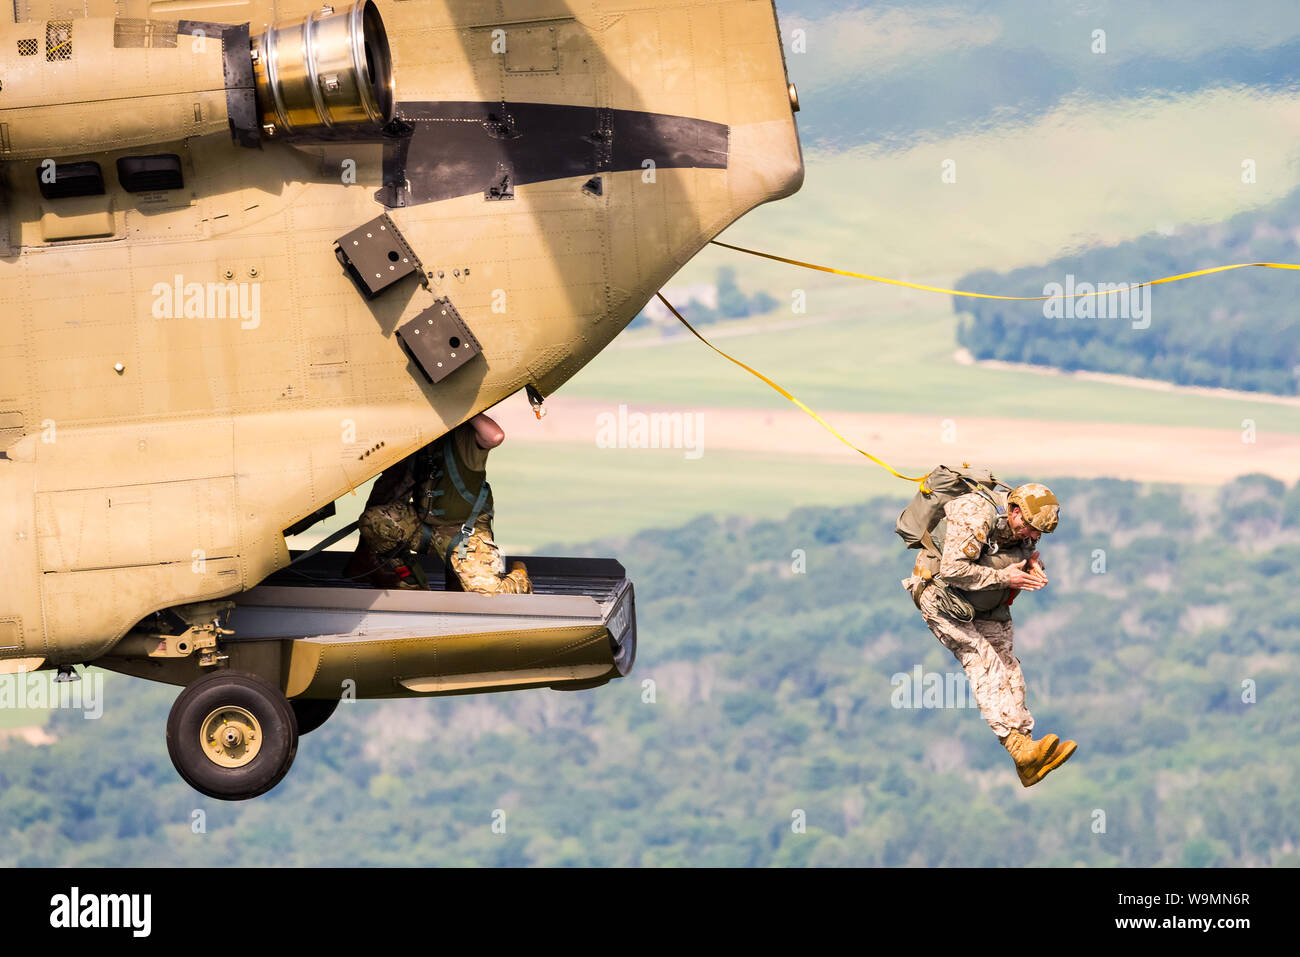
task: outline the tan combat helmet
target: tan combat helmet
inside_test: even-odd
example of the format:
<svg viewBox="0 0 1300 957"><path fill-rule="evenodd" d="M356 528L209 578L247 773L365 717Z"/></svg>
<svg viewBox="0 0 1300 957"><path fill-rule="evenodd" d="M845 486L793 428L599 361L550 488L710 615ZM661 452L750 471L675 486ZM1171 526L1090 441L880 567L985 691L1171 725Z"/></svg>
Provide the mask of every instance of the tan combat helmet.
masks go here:
<svg viewBox="0 0 1300 957"><path fill-rule="evenodd" d="M1007 498L1008 504L1018 506L1025 518L1032 527L1043 533L1052 533L1057 526L1059 514L1059 503L1052 491L1042 484L1030 483L1016 487Z"/></svg>

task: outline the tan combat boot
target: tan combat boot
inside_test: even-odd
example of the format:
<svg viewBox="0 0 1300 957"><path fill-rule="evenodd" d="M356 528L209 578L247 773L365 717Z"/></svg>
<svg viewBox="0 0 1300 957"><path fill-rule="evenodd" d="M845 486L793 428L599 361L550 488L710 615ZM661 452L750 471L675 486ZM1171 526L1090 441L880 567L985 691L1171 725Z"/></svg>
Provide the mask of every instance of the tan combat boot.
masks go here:
<svg viewBox="0 0 1300 957"><path fill-rule="evenodd" d="M511 570L502 580L498 593L531 594L533 590L531 581L529 577L524 563L517 561L512 563Z"/></svg>
<svg viewBox="0 0 1300 957"><path fill-rule="evenodd" d="M1059 739L1055 734L1050 734L1037 741L1032 740L1030 736L1014 731L1009 733L1002 743L1015 762L1017 773L1023 786L1029 787L1041 780L1041 775L1047 773L1041 769L1053 758Z"/></svg>
<svg viewBox="0 0 1300 957"><path fill-rule="evenodd" d="M1048 755L1046 760L1039 769L1032 783L1040 781L1051 771L1063 764L1077 750L1077 743L1072 740L1066 740L1058 743L1052 752Z"/></svg>

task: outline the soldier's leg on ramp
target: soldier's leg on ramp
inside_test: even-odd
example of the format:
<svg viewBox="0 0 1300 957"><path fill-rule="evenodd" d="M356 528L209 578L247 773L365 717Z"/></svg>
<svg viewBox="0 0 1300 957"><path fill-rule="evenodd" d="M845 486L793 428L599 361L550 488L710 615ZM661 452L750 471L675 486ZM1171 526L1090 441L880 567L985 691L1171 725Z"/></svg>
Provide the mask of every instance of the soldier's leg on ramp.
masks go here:
<svg viewBox="0 0 1300 957"><path fill-rule="evenodd" d="M517 561L507 575L503 555L493 539L491 516L483 515L476 521L473 534L466 539L464 548L452 549L449 559L451 569L456 575L465 591L487 594L528 594L532 592L532 586L523 563ZM445 555L461 529L457 526L440 526L434 529L433 541L438 553Z"/></svg>
<svg viewBox="0 0 1300 957"><path fill-rule="evenodd" d="M345 570L347 576L355 580L364 580L376 588L414 590L428 587L417 567L408 560L410 539L420 525L415 509L408 504L387 503L369 506L363 512L358 523L360 541Z"/></svg>

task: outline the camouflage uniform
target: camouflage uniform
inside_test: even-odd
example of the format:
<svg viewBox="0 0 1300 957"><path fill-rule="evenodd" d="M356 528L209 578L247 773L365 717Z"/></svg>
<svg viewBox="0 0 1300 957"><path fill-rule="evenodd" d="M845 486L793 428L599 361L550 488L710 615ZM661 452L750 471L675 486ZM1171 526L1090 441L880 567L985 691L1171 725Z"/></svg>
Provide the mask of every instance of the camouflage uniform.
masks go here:
<svg viewBox="0 0 1300 957"><path fill-rule="evenodd" d="M362 548L369 551L389 574L404 568L407 554L435 553L448 562L465 590L486 594L530 592L531 588L523 574L506 574L504 558L493 539L491 493L484 476L488 451L478 445L473 427L467 422L415 455L386 470L376 482L359 523ZM439 480L442 471L434 468L446 455L461 463L453 469L469 494L481 507L474 517L472 502L447 501L457 496L455 490ZM413 501L421 504L429 515L456 519L452 521L425 521ZM405 588L424 587L403 577L395 586ZM462 527L472 519L472 533L462 536ZM441 499L444 509L430 507Z"/></svg>
<svg viewBox="0 0 1300 957"><path fill-rule="evenodd" d="M945 506L946 526L938 572L932 584L916 573L902 584L915 597L927 626L963 666L982 716L1000 739L1013 731L1030 735L1035 722L1025 703L1026 689L1019 662L1013 653L1013 629L1008 607L1016 592L1006 586L1008 565L1032 557L1038 542L1037 537L1021 541L1011 532L1005 514L997 514L986 498L975 492L955 498ZM945 589L957 589L975 599L992 597L1000 599L992 609L977 613L968 622L955 619L946 600Z"/></svg>

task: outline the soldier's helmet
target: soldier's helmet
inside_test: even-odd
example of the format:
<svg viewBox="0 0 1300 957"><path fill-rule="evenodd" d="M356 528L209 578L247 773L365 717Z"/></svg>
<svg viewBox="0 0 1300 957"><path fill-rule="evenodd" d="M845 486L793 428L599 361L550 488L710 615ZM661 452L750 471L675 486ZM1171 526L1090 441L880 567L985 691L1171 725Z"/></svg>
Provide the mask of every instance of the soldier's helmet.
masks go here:
<svg viewBox="0 0 1300 957"><path fill-rule="evenodd" d="M1023 515L1032 527L1043 533L1051 533L1057 527L1059 515L1059 503L1052 491L1042 484L1029 483L1017 487L1010 494L1007 500L1009 505L1013 504L1019 507Z"/></svg>

